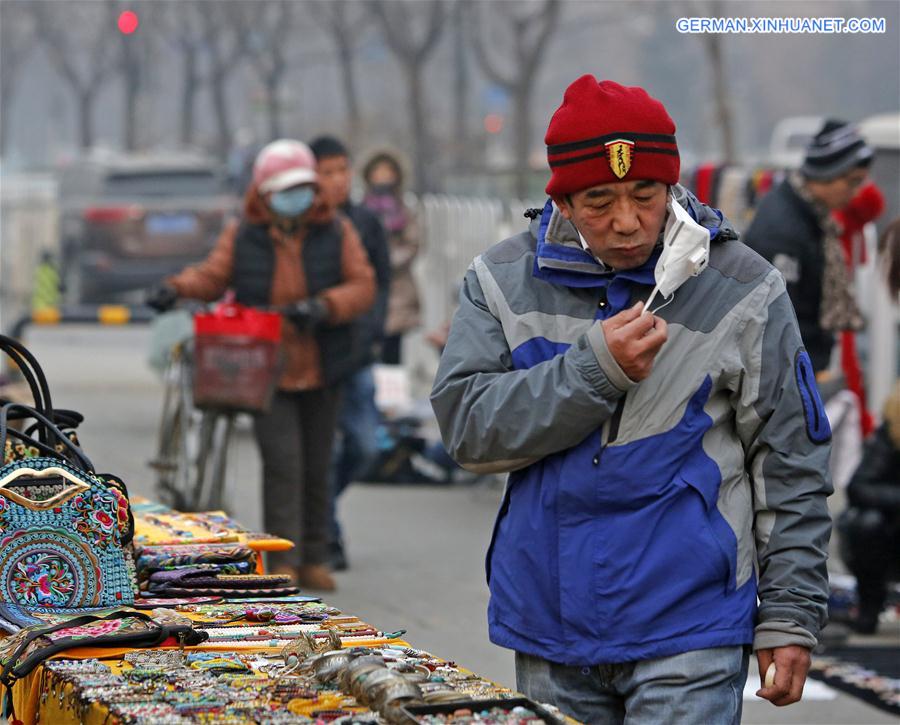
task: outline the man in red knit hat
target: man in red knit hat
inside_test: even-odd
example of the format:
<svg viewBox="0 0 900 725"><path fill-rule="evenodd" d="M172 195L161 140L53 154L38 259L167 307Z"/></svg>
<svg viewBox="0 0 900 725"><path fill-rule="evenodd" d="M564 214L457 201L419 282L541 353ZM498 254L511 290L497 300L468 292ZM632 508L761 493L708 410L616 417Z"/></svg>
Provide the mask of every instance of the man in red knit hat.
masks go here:
<svg viewBox="0 0 900 725"><path fill-rule="evenodd" d="M662 104L642 90L585 75L570 85L547 130L550 200L532 215L531 228L488 249L468 269L431 396L447 450L463 467L482 472L510 472L486 561L491 598L488 615L491 641L516 651L517 688L584 722L739 723L751 648L763 674L758 695L780 706L799 701L827 602L826 550L831 528L825 500L832 487L827 475L831 433L781 274L740 242L729 221L678 185L679 157L674 124Z"/></svg>

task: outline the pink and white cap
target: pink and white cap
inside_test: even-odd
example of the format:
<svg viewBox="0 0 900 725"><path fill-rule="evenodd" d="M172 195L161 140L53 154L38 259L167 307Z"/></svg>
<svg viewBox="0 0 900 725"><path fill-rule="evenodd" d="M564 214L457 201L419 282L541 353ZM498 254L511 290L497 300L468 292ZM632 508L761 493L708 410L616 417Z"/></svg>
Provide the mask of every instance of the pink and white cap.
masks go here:
<svg viewBox="0 0 900 725"><path fill-rule="evenodd" d="M307 145L299 141L287 139L279 139L266 145L258 154L253 166L253 183L261 193L277 192L295 186L303 184L317 183L316 162L314 155Z"/></svg>

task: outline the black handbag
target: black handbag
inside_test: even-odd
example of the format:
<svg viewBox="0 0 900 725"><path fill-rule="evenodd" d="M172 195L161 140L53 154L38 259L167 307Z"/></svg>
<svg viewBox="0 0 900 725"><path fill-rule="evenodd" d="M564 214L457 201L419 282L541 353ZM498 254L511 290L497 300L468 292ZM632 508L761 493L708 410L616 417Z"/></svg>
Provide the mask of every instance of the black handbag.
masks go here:
<svg viewBox="0 0 900 725"><path fill-rule="evenodd" d="M33 408L62 429L69 440L78 445L78 441L75 429L83 420L83 416L74 410L54 409L48 384L44 372L34 355L19 341L4 335L0 335L0 350L8 356L20 371L31 392L34 401ZM0 463L7 463L14 460L46 454L67 457L66 447L60 443L50 446L50 433L41 423L36 422L22 431L12 427L8 434L7 442L0 448L3 457ZM22 421L29 417L25 411L16 411L9 416L9 421ZM0 406L14 401L0 398Z"/></svg>

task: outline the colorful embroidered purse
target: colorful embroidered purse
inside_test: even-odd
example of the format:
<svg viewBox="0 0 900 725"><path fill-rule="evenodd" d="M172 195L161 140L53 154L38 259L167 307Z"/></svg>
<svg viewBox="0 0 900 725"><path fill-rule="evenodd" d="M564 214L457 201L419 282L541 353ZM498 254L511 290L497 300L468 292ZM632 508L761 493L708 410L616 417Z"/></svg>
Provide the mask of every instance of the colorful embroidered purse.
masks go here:
<svg viewBox="0 0 900 725"><path fill-rule="evenodd" d="M135 589L134 567L125 551L134 535L127 494L121 481L105 474L94 474L89 459L47 418L33 409L19 404L8 404L0 408L0 447L7 441L8 420L11 410L22 409L67 448L68 457L78 465L48 456L13 461L0 468L0 601L33 610L68 610L133 604Z"/></svg>

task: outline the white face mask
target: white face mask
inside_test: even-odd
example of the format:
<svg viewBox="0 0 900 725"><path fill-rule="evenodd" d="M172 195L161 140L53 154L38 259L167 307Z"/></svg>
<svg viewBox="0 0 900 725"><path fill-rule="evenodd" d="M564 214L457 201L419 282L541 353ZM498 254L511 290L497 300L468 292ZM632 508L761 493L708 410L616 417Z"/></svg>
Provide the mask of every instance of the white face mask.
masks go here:
<svg viewBox="0 0 900 725"><path fill-rule="evenodd" d="M644 306L642 313L649 311L650 304L658 293L667 299L691 277L699 275L706 267L708 262L710 243L709 230L693 220L687 210L678 203L670 193L668 197L667 208L669 212L663 237L663 250L657 262L654 273L656 285Z"/></svg>

